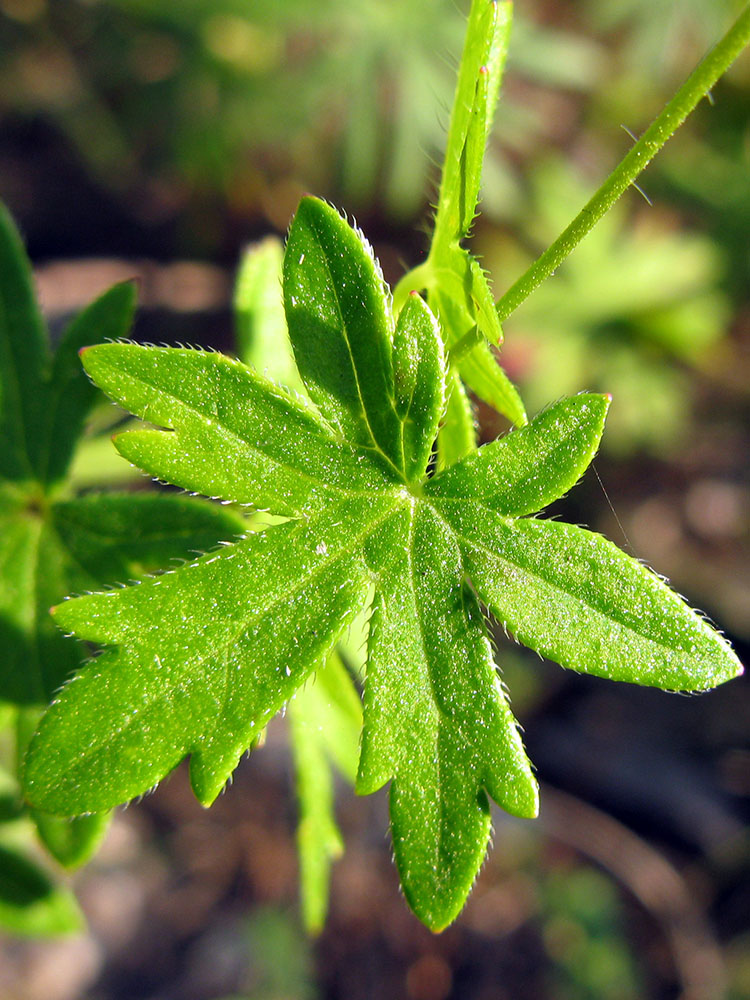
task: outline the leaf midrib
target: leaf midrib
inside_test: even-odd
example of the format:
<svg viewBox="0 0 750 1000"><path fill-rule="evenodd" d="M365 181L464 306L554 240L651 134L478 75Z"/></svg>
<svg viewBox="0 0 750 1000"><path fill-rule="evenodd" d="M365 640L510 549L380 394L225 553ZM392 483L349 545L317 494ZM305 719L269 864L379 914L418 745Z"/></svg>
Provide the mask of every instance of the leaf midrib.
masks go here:
<svg viewBox="0 0 750 1000"><path fill-rule="evenodd" d="M320 258L323 263L329 279L329 287L333 294L340 323L340 328L346 344L362 414L367 431L373 443L373 448L394 470L401 480L404 474L382 448L374 434L362 393L358 370L352 350L347 327L344 317L338 290L328 259L317 230L311 225L311 230L320 250ZM398 415L395 409L393 396L389 394L387 398L391 410L399 423Z"/></svg>
<svg viewBox="0 0 750 1000"><path fill-rule="evenodd" d="M441 729L445 725L453 725L457 720L443 709L440 698L436 694L436 688L429 665L430 659L426 646L425 635L419 602L417 597L418 587L413 560L413 542L414 526L419 503L423 502L445 526L452 536L456 536L454 529L431 503L415 500L411 502L407 552L409 571L409 583L414 602L422 652L427 670L431 700L435 709L434 724L434 751L432 755L432 765L438 796L440 816L438 836L433 838L435 849L431 854L434 866L437 872L436 881L443 888L451 885L450 875L446 876L440 870L440 863L446 852L443 847L450 836L444 832L451 827L451 822L446 820L449 810L442 789L442 779L443 757L439 750ZM477 786L487 792L485 783L481 780Z"/></svg>
<svg viewBox="0 0 750 1000"><path fill-rule="evenodd" d="M254 452L281 469L284 469L328 491L334 491L342 496L361 497L379 496L378 491L346 489L317 478L309 472L273 457L261 448L253 444L217 419L207 417L203 412L167 390L152 384L143 378L127 373L126 378L137 385L159 393L168 400L173 401L204 423L211 421L208 425L211 430L223 435L227 441L245 446L249 451ZM171 427L167 421L161 422L161 428L156 428L159 433L189 434L179 420L175 420L176 427ZM328 441L337 446L341 443L332 436L320 434L320 441ZM131 431L125 431L125 435L132 433L136 434L148 428L138 428ZM385 457L376 444L374 449L363 447L367 450L373 450ZM398 469L388 460L399 475L399 483L404 482ZM351 445L360 451L364 448L360 445ZM140 419L147 423L147 418L141 414ZM380 471L373 465L375 473Z"/></svg>
<svg viewBox="0 0 750 1000"><path fill-rule="evenodd" d="M408 539L406 551L409 569L409 581L410 589L416 611L416 618L419 631L420 643L430 686L431 699L434 704L437 714L436 725L438 729L441 723L451 718L444 710L437 695L432 673L429 668L430 659L427 650L420 606L417 594L418 588L413 558L413 538L416 515L419 501L415 500L411 502L409 520Z"/></svg>
<svg viewBox="0 0 750 1000"><path fill-rule="evenodd" d="M545 584L564 596L572 599L580 605L604 619L613 622L626 631L651 644L672 654L682 654L697 662L698 657L681 647L671 646L640 631L617 615L608 613L590 602L562 586L557 581L549 579L538 572L530 569L494 551L479 541L468 537L457 529L452 528L458 538L462 539L468 547L480 550L493 559L504 562L521 570L529 576ZM512 522L517 519L495 514L504 520ZM441 501L454 502L461 502L452 498L444 497Z"/></svg>
<svg viewBox="0 0 750 1000"><path fill-rule="evenodd" d="M409 534L407 553L409 568L409 582L414 602L422 652L427 670L431 699L435 707L432 764L433 762L435 784L439 791L438 797L440 813L439 835L431 840L435 847L435 853L431 852L434 868L439 869L436 863L441 858L445 827L444 816L444 799L441 780L442 760L439 750L441 726L445 725L448 718L435 693L435 686L429 666L429 658L426 647L420 606L418 601L413 558L413 537L417 506L417 502L413 502L410 509Z"/></svg>
<svg viewBox="0 0 750 1000"><path fill-rule="evenodd" d="M437 498L452 501L467 500L486 508L494 514L500 513L491 504L497 502L494 496L486 498L464 491L460 495L444 493L440 488L440 477L448 478L451 472L459 473L460 465L453 465L431 481L434 485L430 489L430 483L426 484L425 489ZM577 428L571 428L549 448L539 453L536 465L532 468L537 471L552 460L568 441L575 437ZM504 484L507 490L522 490L536 479L532 471L515 479L506 476ZM531 513L535 513L564 496L575 483L558 494L530 510L514 515L502 513L501 517L518 518ZM481 472L480 459L475 456L481 455L483 448L479 449L469 454L463 461L469 463L469 472ZM509 432L496 443L505 449L513 449L513 445L507 442L514 432ZM490 454L489 460L485 456L484 462L498 461ZM496 442L489 442L484 448L491 448ZM499 446L495 451L500 451ZM500 489L504 488L502 483Z"/></svg>

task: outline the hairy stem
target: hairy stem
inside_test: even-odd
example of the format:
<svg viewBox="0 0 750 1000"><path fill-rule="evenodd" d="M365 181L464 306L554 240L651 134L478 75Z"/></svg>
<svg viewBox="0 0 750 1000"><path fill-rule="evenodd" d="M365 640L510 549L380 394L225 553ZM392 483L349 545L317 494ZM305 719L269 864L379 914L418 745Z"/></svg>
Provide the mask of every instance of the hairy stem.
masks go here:
<svg viewBox="0 0 750 1000"><path fill-rule="evenodd" d="M500 321L504 321L546 278L552 275L562 262L633 182L681 124L750 42L750 7L749 3L721 40L699 64L680 89L571 223L549 247L501 297L496 305Z"/></svg>

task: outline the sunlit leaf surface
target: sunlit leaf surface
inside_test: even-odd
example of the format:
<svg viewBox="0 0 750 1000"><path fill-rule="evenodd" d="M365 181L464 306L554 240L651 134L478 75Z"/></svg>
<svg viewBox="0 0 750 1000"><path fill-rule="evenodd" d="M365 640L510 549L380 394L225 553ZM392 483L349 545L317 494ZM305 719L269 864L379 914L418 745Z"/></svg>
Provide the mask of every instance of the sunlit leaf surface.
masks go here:
<svg viewBox="0 0 750 1000"><path fill-rule="evenodd" d="M536 814L537 787L493 659L480 600L524 643L576 670L680 690L708 688L739 673L740 666L724 640L651 572L591 531L530 517L573 486L597 451L609 398L589 393L562 400L505 437L473 451L456 443L451 465L433 476L427 471L445 402L444 356L433 318L423 301L411 296L394 323L387 290L367 243L328 204L305 197L291 226L284 264L284 297L289 338L311 401L301 400L238 362L201 352L117 344L93 347L83 355L87 371L107 393L158 428L131 432L117 440L120 450L154 476L289 517L138 586L66 601L55 612L60 626L106 649L59 693L33 741L26 767L27 794L38 808L61 814L104 810L144 792L189 754L192 785L201 802L211 803L266 723L322 665L372 593L358 790L367 794L389 782L395 860L408 902L428 927L440 931L460 912L484 856L490 831L489 796L515 815ZM328 782L313 744L302 779L302 805L312 839L308 878L318 879L337 846ZM297 740L310 724L304 704L296 714Z"/></svg>

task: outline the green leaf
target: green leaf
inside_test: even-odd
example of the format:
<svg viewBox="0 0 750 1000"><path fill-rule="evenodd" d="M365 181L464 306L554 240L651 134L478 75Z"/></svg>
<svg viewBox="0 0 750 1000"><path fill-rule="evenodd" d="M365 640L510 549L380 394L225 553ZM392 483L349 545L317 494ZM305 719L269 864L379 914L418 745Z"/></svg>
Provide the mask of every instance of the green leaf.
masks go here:
<svg viewBox="0 0 750 1000"><path fill-rule="evenodd" d="M429 287L436 290L446 315L446 346L453 352L464 337L473 335L473 343L477 342L475 327L491 343L496 346L502 344L503 336L494 305L494 298L489 287L487 276L475 258L461 247L451 247L435 262Z"/></svg>
<svg viewBox="0 0 750 1000"><path fill-rule="evenodd" d="M110 494L105 496L90 496L44 505L44 520L20 503L0 517L0 643L0 698L18 705L45 705L59 687L81 663L81 647L62 636L48 615L49 608L67 594L126 583L174 559L185 558L234 538L245 530L244 521L235 514L215 505L175 496L135 496Z"/></svg>
<svg viewBox="0 0 750 1000"><path fill-rule="evenodd" d="M473 219L477 202L485 147L491 126L507 53L512 15L512 3L475 0L471 8L450 123L437 211L433 245L439 248L458 241L466 235Z"/></svg>
<svg viewBox="0 0 750 1000"><path fill-rule="evenodd" d="M60 635L48 615L49 606L73 590L89 589L134 578L143 568L132 548L134 540L142 538L143 525L133 523L138 511L147 518L147 505L115 499L99 504L95 500L56 502L63 491L62 482L85 417L96 391L77 362L77 349L101 338L125 336L132 320L135 288L127 283L110 289L75 318L64 333L53 359L49 353L47 331L34 298L31 270L18 233L4 208L0 208L0 434L4 438L0 456L0 698L19 706L42 706L81 662L81 647ZM157 559L188 555L191 547L222 539L226 527L218 534L207 525L219 518L226 526L227 516L213 513L202 516L202 530L182 539L185 544L161 545ZM79 503L99 522L95 527L90 516L89 530L110 533L109 544L94 551L87 542L84 553L68 529ZM117 560L111 558L118 541L113 533L119 529L109 515L122 506L130 506L133 513L120 517L121 551ZM166 518L176 516L174 505L159 508Z"/></svg>
<svg viewBox="0 0 750 1000"><path fill-rule="evenodd" d="M509 379L489 345L481 340L458 363L458 371L467 386L477 397L520 427L527 423L526 412L517 389Z"/></svg>
<svg viewBox="0 0 750 1000"><path fill-rule="evenodd" d="M73 563L68 582L68 590L84 590L97 583L122 583L156 569L172 560L182 560L200 554L222 542L233 541L247 530L247 522L232 510L202 501L171 494L103 494L90 495L67 501L59 501L51 506L51 522Z"/></svg>
<svg viewBox="0 0 750 1000"><path fill-rule="evenodd" d="M0 701L16 702L15 692L24 685L21 680L29 669L26 660L28 648L28 633L33 624L35 603L34 596L34 563L41 525L30 518L15 516L9 504L0 516L2 527L0 534L0 647L3 653L0 663ZM39 689L38 696L43 697L43 692Z"/></svg>
<svg viewBox="0 0 750 1000"><path fill-rule="evenodd" d="M395 333L393 355L396 410L402 422L402 454L399 464L409 481L421 479L425 473L444 408L444 362L442 342L437 322L427 306L417 293L412 294L399 315Z"/></svg>
<svg viewBox="0 0 750 1000"><path fill-rule="evenodd" d="M442 327L445 344L464 381L476 395L520 427L528 420L520 396L482 339L497 347L504 339L488 279L477 260L459 244L466 237L474 217L480 186L482 164L507 54L513 4L473 0L452 111L431 247L427 260L405 275L396 288L395 303L400 309L407 291L425 289ZM442 438L466 439L466 409L455 406L447 412Z"/></svg>
<svg viewBox="0 0 750 1000"><path fill-rule="evenodd" d="M447 402L444 422L440 430L438 438L437 469L441 470L450 467L476 448L477 431L472 404L458 375L453 369L449 368L446 375Z"/></svg>
<svg viewBox="0 0 750 1000"><path fill-rule="evenodd" d="M47 414L44 388L50 360L46 329L34 297L31 268L19 234L6 208L0 202L0 439L3 443L0 453L0 478L12 481L33 481L40 472L40 451L46 438Z"/></svg>
<svg viewBox="0 0 750 1000"><path fill-rule="evenodd" d="M395 502L385 495L382 499L343 500L307 520L274 526L179 570L120 591L83 597L57 607L55 617L61 626L95 642L116 644L119 649L104 654L64 689L47 714L26 758L26 785L32 803L49 812L67 815L102 811L139 794L157 782L185 756L191 753L191 780L198 799L208 805L218 795L242 755L269 720L328 653L363 597L366 580L360 553L362 531L373 531ZM72 756L61 773L59 755ZM45 743L57 749L45 753ZM351 531L358 522L364 529Z"/></svg>
<svg viewBox="0 0 750 1000"><path fill-rule="evenodd" d="M12 513L6 509L5 516L0 515L0 684L0 699L17 705L46 704L54 690L78 666L80 659L76 644L67 641L54 627L47 612L51 603L61 598L70 587L65 572L65 556L55 536L37 515L19 504Z"/></svg>
<svg viewBox="0 0 750 1000"><path fill-rule="evenodd" d="M335 819L333 778L328 760L314 730L318 724L315 703L308 704L303 694L297 697L290 707L290 735L296 773L296 787L300 813L297 834L297 843L300 871L300 886L303 921L308 932L318 934L324 926L328 907L330 869L332 861L341 856L345 847Z"/></svg>
<svg viewBox="0 0 750 1000"><path fill-rule="evenodd" d="M484 272L476 260L461 248L450 248L444 264L434 267L428 299L437 311L451 360L470 389L481 399L520 427L527 422L525 410L517 390L510 381L492 352L489 344L499 345L502 341L502 330L498 321L493 297Z"/></svg>
<svg viewBox="0 0 750 1000"><path fill-rule="evenodd" d="M197 798L210 804L269 719L318 671L291 709L301 813L300 842L306 918L316 928L324 917L330 861L338 850L330 762L352 774L359 718L350 685L330 658L335 644L372 595L358 791L368 794L389 781L394 852L407 900L426 925L438 931L458 914L483 859L490 828L488 796L522 817L536 813L537 786L495 669L479 599L522 641L576 669L673 688L702 688L733 676L741 669L722 639L649 571L598 536L566 524L522 518L565 493L583 473L598 444L609 399L590 393L559 401L527 425L476 451L466 396L454 370L447 373L448 415L439 433L438 474L430 480L426 468L444 399L444 367L431 313L418 297L405 304L395 328L382 278L358 235L324 204L306 198L290 231L284 270L284 295L290 336L304 380L320 411L234 361L198 352L105 344L85 352L86 369L114 397L168 430L137 430L119 438L119 448L154 474L225 498L269 507L276 523L169 573L121 590L70 600L55 611L60 626L106 648L60 694L43 719L25 760L26 794L37 809L65 815L102 811L146 791L187 755ZM126 556L125 548L94 537L87 556L91 525L79 508L70 528L82 567L98 550L107 566ZM161 551L147 529L144 550Z"/></svg>
<svg viewBox="0 0 750 1000"><path fill-rule="evenodd" d="M536 512L568 491L578 480L593 458L603 431L609 397L593 394L581 394L553 405L539 415L529 424L468 454L463 460L427 483L424 492L437 497L472 500L504 515L519 516Z"/></svg>
<svg viewBox="0 0 750 1000"><path fill-rule="evenodd" d="M34 296L31 268L20 237L5 207L0 204L0 436L4 444L0 454L0 481L47 485L58 481L64 476L85 416L95 396L95 390L80 369L76 354L80 347L105 339L125 336L131 324L135 301L135 291L131 282L114 286L79 314L64 332L54 358L50 354L47 330Z"/></svg>
<svg viewBox="0 0 750 1000"><path fill-rule="evenodd" d="M53 360L48 404L49 440L46 467L42 471L44 481L55 482L64 476L88 412L98 393L83 371L77 354L81 348L107 340L115 340L126 336L132 324L136 301L136 288L130 281L111 288L81 312L64 331Z"/></svg>
<svg viewBox="0 0 750 1000"><path fill-rule="evenodd" d="M48 608L68 593L129 580L167 559L186 556L244 530L236 517L201 504L189 509L183 498L132 499L119 497L58 501L62 480L96 391L82 370L76 354L82 345L125 335L132 321L136 293L130 282L113 287L79 314L66 329L54 357L50 357L45 326L34 299L30 266L18 234L5 209L0 207L0 433L5 441L0 453L0 698L21 706L42 705L81 662L81 647L64 638L49 619Z"/></svg>
<svg viewBox="0 0 750 1000"><path fill-rule="evenodd" d="M64 888L56 887L45 872L13 848L0 845L0 927L15 934L38 936L78 933L84 929L84 919L72 894Z"/></svg>
<svg viewBox="0 0 750 1000"><path fill-rule="evenodd" d="M452 531L427 504L419 503L395 517L373 538L368 555L380 578L370 631L363 742L357 787L361 794L372 793L392 778L390 801L395 856L405 894L418 916L433 930L440 930L454 919L462 906L485 854L491 820L484 788L507 810L524 817L537 814L537 790L514 720L499 685L479 605L466 584L461 557Z"/></svg>
<svg viewBox="0 0 750 1000"><path fill-rule="evenodd" d="M284 299L290 338L300 373L311 397L326 418L352 443L377 449L396 467L400 456L400 423L393 404L394 393L391 351L393 328L384 282L369 245L342 218L337 211L318 199L303 197L290 228L284 262Z"/></svg>
<svg viewBox="0 0 750 1000"><path fill-rule="evenodd" d="M47 609L66 594L130 580L170 559L184 557L244 532L244 521L226 510L180 497L93 497L59 500L66 493L62 482L96 391L82 369L76 352L84 345L125 336L132 321L136 293L131 283L114 286L76 317L64 332L54 357L50 359L47 332L34 299L30 267L19 237L5 210L0 207L0 433L4 437L0 457L0 699L23 710L15 712L17 756L20 762L44 704L83 661L82 647L55 628ZM18 933L62 933L82 929L83 919L72 896L15 851L14 845L4 844L0 856L0 923ZM38 811L29 813L43 844L58 861L69 867L81 864L94 852L108 824L106 814L64 820ZM14 807L20 819L25 811L17 792Z"/></svg>
<svg viewBox="0 0 750 1000"><path fill-rule="evenodd" d="M53 857L66 868L72 869L85 864L97 850L109 826L110 814L105 813L69 818L63 818L47 814L37 810L31 810L31 816L42 842Z"/></svg>
<svg viewBox="0 0 750 1000"><path fill-rule="evenodd" d="M115 444L122 455L157 477L202 494L291 515L326 505L335 491L362 492L383 487L385 474L374 461L360 462L352 446L336 437L310 406L240 363L221 355L199 351L141 347L128 344L108 344L88 349L83 356L84 366L96 383L134 413L173 431L135 430L118 435Z"/></svg>
<svg viewBox="0 0 750 1000"><path fill-rule="evenodd" d="M335 820L332 762L352 784L356 776L362 718L360 699L338 654L334 653L323 668L295 696L289 704L290 732L296 772L296 781L300 815L297 837L298 843L303 917L307 930L317 934L324 925L328 904L328 885L331 862L343 853L343 842Z"/></svg>
<svg viewBox="0 0 750 1000"><path fill-rule="evenodd" d="M282 293L283 245L274 237L268 237L248 248L243 257L235 286L234 307L238 355L243 362L277 382L295 391L304 391L289 340Z"/></svg>
<svg viewBox="0 0 750 1000"><path fill-rule="evenodd" d="M568 667L612 679L682 691L709 689L742 673L742 667L726 641L657 576L601 536L569 524L531 519L512 521L469 501L442 501L441 508L459 536L473 583L495 617L526 645Z"/></svg>
<svg viewBox="0 0 750 1000"><path fill-rule="evenodd" d="M329 658L324 668L317 672L313 681L309 682L304 689L304 696L315 705L314 717L317 724L317 735L328 758L342 776L353 786L357 775L362 725L362 706L361 699L348 670L342 659L341 649L346 647L346 636L335 653Z"/></svg>

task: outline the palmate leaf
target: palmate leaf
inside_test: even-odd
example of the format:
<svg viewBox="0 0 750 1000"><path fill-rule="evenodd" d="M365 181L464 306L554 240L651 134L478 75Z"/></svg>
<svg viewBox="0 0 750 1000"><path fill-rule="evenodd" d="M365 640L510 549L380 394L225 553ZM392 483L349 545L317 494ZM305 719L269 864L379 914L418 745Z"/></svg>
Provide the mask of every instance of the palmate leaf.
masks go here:
<svg viewBox="0 0 750 1000"><path fill-rule="evenodd" d="M173 572L124 590L78 598L57 608L61 626L107 649L60 693L43 720L26 759L26 789L32 804L58 814L107 809L148 789L189 753L192 785L201 802L211 802L266 722L324 662L348 622L373 592L358 790L368 794L389 781L395 859L409 904L428 926L439 931L459 913L483 858L489 834L488 795L519 816L535 814L538 791L510 709L496 674L479 599L525 643L575 669L681 690L704 689L736 675L742 669L724 640L649 571L592 532L530 517L573 486L595 454L602 431L609 397L587 393L560 401L505 437L464 455L457 440L452 463L431 478L426 471L445 401L443 359L433 320L425 304L413 296L393 324L386 290L368 246L325 202L305 198L291 227L284 265L285 314L297 364L317 410L240 364L208 353L113 344L91 348L83 357L89 374L115 399L167 430L134 431L118 439L118 447L154 476L292 516ZM303 783L305 815L318 827L307 875L318 880L336 846L325 776L315 811L310 800L322 771L312 759Z"/></svg>

